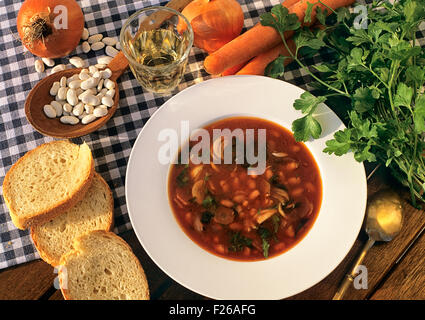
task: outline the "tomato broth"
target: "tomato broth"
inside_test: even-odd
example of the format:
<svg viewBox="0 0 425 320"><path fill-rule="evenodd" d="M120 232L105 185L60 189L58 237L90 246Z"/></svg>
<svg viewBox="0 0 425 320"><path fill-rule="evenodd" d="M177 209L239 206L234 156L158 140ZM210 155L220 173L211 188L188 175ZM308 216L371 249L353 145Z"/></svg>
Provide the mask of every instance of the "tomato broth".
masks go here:
<svg viewBox="0 0 425 320"><path fill-rule="evenodd" d="M250 117L236 117L224 119L213 123L204 128L210 135L210 160L214 152L213 129L241 129L245 135L248 129L254 129L254 144L259 145L259 129L265 129L265 140L266 163L264 172L253 175L248 174L248 169L256 166L245 161L236 161L236 156L230 164L206 163L196 164L192 161L172 165L169 173L168 190L171 208L179 224L188 236L197 244L208 251L224 258L246 261L261 260L281 254L294 246L308 233L317 217L322 202L322 184L319 169L312 155L303 142L296 142L292 133L278 124L263 119ZM189 141L190 150L198 141ZM235 141L241 137L234 137L231 141L234 149ZM224 149L220 149L219 156L223 156ZM242 142L247 144L248 138Z"/></svg>

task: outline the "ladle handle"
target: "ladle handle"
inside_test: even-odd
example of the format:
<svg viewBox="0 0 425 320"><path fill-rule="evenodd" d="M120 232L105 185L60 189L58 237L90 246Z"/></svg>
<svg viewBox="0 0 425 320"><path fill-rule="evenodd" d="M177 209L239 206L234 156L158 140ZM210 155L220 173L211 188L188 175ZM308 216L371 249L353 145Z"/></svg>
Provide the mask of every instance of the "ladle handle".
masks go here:
<svg viewBox="0 0 425 320"><path fill-rule="evenodd" d="M348 288L351 286L354 280L358 266L361 264L365 257L369 249L374 245L375 241L369 237L369 238L365 245L364 245L362 250L355 261L350 271L350 272L345 275L344 279L335 295L334 294L333 300L342 300L343 297Z"/></svg>
<svg viewBox="0 0 425 320"><path fill-rule="evenodd" d="M111 80L115 81L125 72L129 65L129 63L127 59L122 51L120 51L111 61L108 65L108 68L110 68L112 72Z"/></svg>

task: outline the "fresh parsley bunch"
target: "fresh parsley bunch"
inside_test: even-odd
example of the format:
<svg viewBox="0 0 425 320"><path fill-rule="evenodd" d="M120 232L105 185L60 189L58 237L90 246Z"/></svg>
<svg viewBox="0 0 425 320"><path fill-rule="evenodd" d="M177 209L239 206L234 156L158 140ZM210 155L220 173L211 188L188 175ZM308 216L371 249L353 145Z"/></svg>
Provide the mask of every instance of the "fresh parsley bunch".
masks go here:
<svg viewBox="0 0 425 320"><path fill-rule="evenodd" d="M296 140L303 141L320 136L322 129L314 114L318 105L326 101L330 105L335 101L347 107L344 111L348 127L335 133L333 139L326 142L324 152L340 156L352 151L357 161L381 162L389 167L394 176L411 191L412 203L416 204L416 197L425 202L425 164L424 160L425 106L424 84L425 80L425 50L417 43L416 36L419 26L425 19L425 3L421 0L396 0L394 4L381 0L375 0L367 6L367 28L360 28L355 24L357 15L344 8L333 10L320 1L312 0L306 13L305 22L311 22L311 15L314 9L319 23L315 28L303 28L294 14L289 14L287 9L280 5L275 6L270 12L261 16L261 24L277 29L290 53L284 33L289 30L295 31L294 39L296 50L291 57L279 57L266 68L266 75L277 78L283 75L283 59L291 58L315 80L316 94L305 92L294 103L295 109L300 110L304 116L294 121L292 127ZM320 51L326 53L329 62L309 67L304 64L299 56L312 56Z"/></svg>

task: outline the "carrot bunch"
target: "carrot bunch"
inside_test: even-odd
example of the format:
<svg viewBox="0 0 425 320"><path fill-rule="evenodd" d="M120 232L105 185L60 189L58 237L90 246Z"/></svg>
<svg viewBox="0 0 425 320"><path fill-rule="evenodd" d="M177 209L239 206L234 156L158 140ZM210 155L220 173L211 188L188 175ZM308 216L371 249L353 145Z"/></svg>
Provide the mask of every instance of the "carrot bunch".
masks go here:
<svg viewBox="0 0 425 320"><path fill-rule="evenodd" d="M266 66L280 55L290 55L283 43L279 34L274 28L257 23L254 27L232 40L216 51L210 54L204 61L204 68L209 74L220 75L242 74L259 75L263 75ZM290 14L295 13L302 24L306 26L310 26L316 22L316 7L323 9L327 7L335 10L341 7L353 4L356 0L321 0L321 3L317 3L313 6L311 21L309 24L304 23L305 14L308 7L308 3L313 3L317 0L286 0L281 5L287 8ZM291 38L294 32L285 32L285 39ZM290 41L288 43L291 50L295 48L294 42ZM292 61L289 59L285 59L285 65Z"/></svg>

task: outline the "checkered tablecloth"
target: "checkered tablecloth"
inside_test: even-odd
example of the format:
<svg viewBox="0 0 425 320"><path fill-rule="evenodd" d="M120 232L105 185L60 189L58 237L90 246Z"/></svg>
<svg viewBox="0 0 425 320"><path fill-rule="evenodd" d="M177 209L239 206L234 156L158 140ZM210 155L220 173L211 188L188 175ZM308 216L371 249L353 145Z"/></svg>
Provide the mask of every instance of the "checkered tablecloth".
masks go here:
<svg viewBox="0 0 425 320"><path fill-rule="evenodd" d="M25 117L24 105L27 94L45 74L36 73L34 65L36 58L23 47L19 40L16 24L17 16L22 0L1 0L0 5L0 191L6 173L15 162L28 151L53 139L44 136L34 130ZM74 140L77 144L84 141L90 146L95 160L96 170L105 178L114 193L115 232L119 234L131 228L126 206L124 189L126 168L131 149L142 127L153 113L172 95L160 96L144 91L129 70L119 79L120 101L118 110L105 126L93 133ZM101 33L105 36L118 38L120 30L125 20L133 13L141 8L159 4L164 6L167 1L147 0L128 1L124 0L78 0L84 13L85 24L91 34ZM13 225L3 198L0 197L0 269L39 258L28 232L19 230ZM203 69L203 64L206 54L197 48L192 48L187 69L183 80L173 94L210 77ZM240 0L245 17L244 30L250 28L259 21L259 16L281 1L277 0ZM285 80L304 88L312 79L294 65L290 65L285 74ZM97 56L104 55L104 50L84 54L80 45L71 55L78 55L92 64L96 63ZM56 59L56 63L68 63L68 58ZM323 57L318 56L311 59L311 63L319 62Z"/></svg>
<svg viewBox="0 0 425 320"><path fill-rule="evenodd" d="M38 74L34 67L35 57L23 47L19 40L16 24L17 15L23 0L1 0L0 6L0 187L2 184L6 173L15 162L28 151L43 143L54 140L35 131L25 117L24 107L25 99L29 92L46 74ZM139 132L152 114L172 95L160 96L144 91L129 70L119 79L120 101L118 110L109 122L94 133L73 140L77 143L84 141L90 146L95 159L96 171L102 175L112 189L114 198L115 232L119 234L131 228L126 206L124 189L126 168L131 149ZM85 25L91 34L101 33L105 36L118 38L122 25L129 16L139 9L154 5L165 5L167 1L147 0L128 1L124 0L77 0L83 11L85 19ZM40 258L27 231L19 230L13 225L2 195L0 201L0 269ZM203 61L207 55L201 50L193 47L183 81L173 93L211 77L203 70ZM245 28L249 28L259 21L258 16L280 0L240 0L245 16ZM70 56L77 55L88 61L89 64L95 64L98 56L105 55L104 50L84 54L80 45ZM68 58L56 59L56 63L65 63L70 67Z"/></svg>

